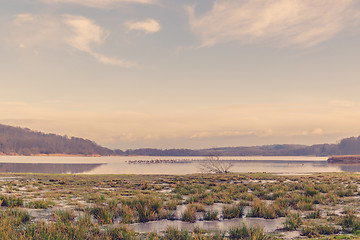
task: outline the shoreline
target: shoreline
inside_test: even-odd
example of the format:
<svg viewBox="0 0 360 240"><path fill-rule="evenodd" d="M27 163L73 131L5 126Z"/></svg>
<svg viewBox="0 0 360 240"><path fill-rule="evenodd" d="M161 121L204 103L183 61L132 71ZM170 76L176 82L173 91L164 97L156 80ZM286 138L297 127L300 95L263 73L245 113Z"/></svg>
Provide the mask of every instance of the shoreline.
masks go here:
<svg viewBox="0 0 360 240"><path fill-rule="evenodd" d="M327 163L360 163L360 155L337 155L335 156L330 156L327 161L329 162Z"/></svg>

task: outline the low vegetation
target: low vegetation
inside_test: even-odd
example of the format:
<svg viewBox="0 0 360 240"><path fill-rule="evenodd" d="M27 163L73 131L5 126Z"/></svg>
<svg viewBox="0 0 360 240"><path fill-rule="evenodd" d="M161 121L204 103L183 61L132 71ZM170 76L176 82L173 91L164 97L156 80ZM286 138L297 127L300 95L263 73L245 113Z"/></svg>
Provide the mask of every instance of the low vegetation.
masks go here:
<svg viewBox="0 0 360 240"><path fill-rule="evenodd" d="M360 202L359 186L360 182L360 175L352 174L322 174L302 176L279 176L262 173L250 174L204 174L180 176L106 175L66 175L4 174L0 175L1 180L0 197L0 238L5 239L215 239L281 239L285 233L295 231L298 238L306 237L324 239L331 239L338 236L340 239L351 238L360 232L360 220L359 216ZM220 232L211 230L206 231L199 228L189 229L168 228L156 233L136 233L133 223L144 223L165 219L174 220L195 228L200 221L224 221L220 224L226 227L226 222L238 222L238 225ZM278 227L271 232L265 232L255 225L242 225L243 219L252 218L251 222L255 223L260 219L267 219L266 221Z"/></svg>

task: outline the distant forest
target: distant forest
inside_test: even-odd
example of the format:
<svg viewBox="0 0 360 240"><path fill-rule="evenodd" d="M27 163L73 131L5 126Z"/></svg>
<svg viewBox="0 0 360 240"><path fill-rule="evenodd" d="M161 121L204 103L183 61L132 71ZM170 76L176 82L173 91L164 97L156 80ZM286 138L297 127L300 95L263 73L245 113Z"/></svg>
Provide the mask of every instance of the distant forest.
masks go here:
<svg viewBox="0 0 360 240"><path fill-rule="evenodd" d="M338 144L318 144L310 146L305 145L283 144L243 147L229 147L206 149L193 150L189 149L165 149L165 150L149 148L129 150L123 151L119 150L115 150L115 153L119 155L137 155L160 156L206 156L213 153L215 151L221 156L320 156L343 155L355 155L360 154L360 136L358 137L353 137L342 139Z"/></svg>
<svg viewBox="0 0 360 240"><path fill-rule="evenodd" d="M30 130L26 128L14 127L0 124L0 153L7 155L27 155L50 154L89 155L114 155L113 151L104 147L98 145L92 141L80 138L63 136L52 134L47 134Z"/></svg>
<svg viewBox="0 0 360 240"><path fill-rule="evenodd" d="M163 149L147 148L123 150L117 149L113 150L101 146L90 140L74 137L62 136L54 134L48 134L31 130L27 128L14 127L0 124L0 154L7 155L33 155L46 154L50 155L55 154L80 155L93 156L97 155L102 156L119 155L123 156L132 155L163 156L207 156L215 150L221 156L253 156L257 155L262 156L319 156L342 155L355 155L360 154L360 137L353 137L342 139L338 144L318 144L310 146L302 145L284 144L244 147L229 147L206 149Z"/></svg>

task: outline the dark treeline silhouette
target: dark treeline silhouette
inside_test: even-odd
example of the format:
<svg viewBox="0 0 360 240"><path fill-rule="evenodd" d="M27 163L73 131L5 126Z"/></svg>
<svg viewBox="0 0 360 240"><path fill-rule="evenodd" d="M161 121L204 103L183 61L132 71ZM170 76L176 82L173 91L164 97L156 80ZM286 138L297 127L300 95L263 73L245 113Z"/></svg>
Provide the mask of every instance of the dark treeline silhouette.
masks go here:
<svg viewBox="0 0 360 240"><path fill-rule="evenodd" d="M129 155L166 156L209 156L214 149L222 156L252 156L256 155L263 156L307 156L311 155L316 156L345 155L355 155L360 154L360 137L353 137L342 139L338 144L318 144L310 146L289 144L242 147L229 147L193 150L194 149L164 149L146 148L122 150L119 149L113 150L103 147L90 140L74 137L70 137L53 134L48 134L31 130L27 128L14 127L0 124L0 154L13 155L13 154L24 155L51 154L88 155L99 155L103 156L114 155L124 156Z"/></svg>
<svg viewBox="0 0 360 240"><path fill-rule="evenodd" d="M112 155L114 154L112 150L102 147L89 140L73 137L61 136L53 134L47 134L30 130L26 128L14 127L0 124L0 153L8 155L14 154L23 155L50 154L58 154L81 155Z"/></svg>
<svg viewBox="0 0 360 240"><path fill-rule="evenodd" d="M152 148L132 149L124 151L120 150L115 150L116 155L137 155L160 156L208 156L211 152L215 150L222 156L319 156L342 155L353 155L360 154L360 137L352 137L343 139L338 144L318 144L309 146L305 145L283 144L243 147L229 147L205 149L194 150L188 149L164 149L166 150Z"/></svg>
<svg viewBox="0 0 360 240"><path fill-rule="evenodd" d="M129 149L125 151L120 150L118 149L114 150L115 154L120 155L138 155L157 156L204 156L204 154L202 154L206 151L201 150L181 149L165 149L145 148L142 148L138 149Z"/></svg>

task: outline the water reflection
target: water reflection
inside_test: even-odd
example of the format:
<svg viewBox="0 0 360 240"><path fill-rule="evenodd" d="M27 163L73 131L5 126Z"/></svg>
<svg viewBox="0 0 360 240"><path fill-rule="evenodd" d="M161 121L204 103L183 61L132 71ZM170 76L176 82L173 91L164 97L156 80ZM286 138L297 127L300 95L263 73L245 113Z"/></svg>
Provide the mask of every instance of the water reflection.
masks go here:
<svg viewBox="0 0 360 240"><path fill-rule="evenodd" d="M165 231L169 227L174 227L180 229L191 231L197 226L204 230L209 231L228 231L232 228L244 224L248 226L260 226L266 232L272 232L282 227L284 222L285 218L270 219L254 218L237 218L235 219L228 219L220 221L198 221L194 223L189 223L177 220L176 221L166 220L155 221L143 223L137 223L128 225L133 229L138 232L142 233L155 232L153 231L160 232Z"/></svg>
<svg viewBox="0 0 360 240"><path fill-rule="evenodd" d="M205 157L171 157L131 156L93 157L85 157L25 156L0 156L0 172L39 173L73 173L96 174L156 174L179 175L198 173L202 172ZM278 157L263 157L258 156L254 157L222 157L226 162L230 162L233 166L229 171L242 173L253 172L262 172L278 174L303 174L327 172L360 172L360 164L328 164L325 157L291 157L282 156ZM139 159L143 160L147 164L130 164L130 162L138 161Z"/></svg>
<svg viewBox="0 0 360 240"><path fill-rule="evenodd" d="M338 165L343 172L360 172L360 164L336 164L334 165Z"/></svg>
<svg viewBox="0 0 360 240"><path fill-rule="evenodd" d="M78 173L83 173L88 172L102 165L103 164L65 164L43 163L0 163L0 172L13 173L52 173L56 174L67 173L73 174Z"/></svg>

